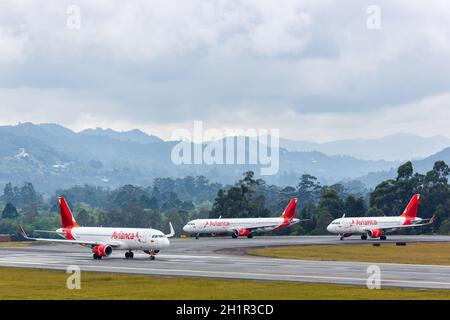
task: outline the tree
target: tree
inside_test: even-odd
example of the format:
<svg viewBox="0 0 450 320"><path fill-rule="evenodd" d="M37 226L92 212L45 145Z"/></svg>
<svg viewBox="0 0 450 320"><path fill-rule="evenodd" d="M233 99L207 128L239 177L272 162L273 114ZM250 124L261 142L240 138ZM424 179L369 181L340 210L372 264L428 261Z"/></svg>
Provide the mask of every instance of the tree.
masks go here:
<svg viewBox="0 0 450 320"><path fill-rule="evenodd" d="M316 226L313 232L315 234L326 234L328 233L326 229L329 224L333 221L333 217L331 213L325 208L321 208L320 210L319 208L319 215Z"/></svg>
<svg viewBox="0 0 450 320"><path fill-rule="evenodd" d="M409 161L399 167L397 173L398 173L397 180L404 179L408 179L412 176L413 172L413 165L411 161Z"/></svg>
<svg viewBox="0 0 450 320"><path fill-rule="evenodd" d="M303 174L300 179L300 181L297 187L298 191L302 198L302 202L305 203L314 202L319 198L320 190L321 189L320 185L317 181L317 178L311 175L307 174Z"/></svg>
<svg viewBox="0 0 450 320"><path fill-rule="evenodd" d="M306 220L301 222L303 228L306 233L309 234L315 229L317 217L316 216L317 209L315 205L312 203L310 203L303 207L300 214L300 219L304 220Z"/></svg>
<svg viewBox="0 0 450 320"><path fill-rule="evenodd" d="M38 217L38 213L37 206L36 204L30 204L26 209L23 217L25 218L23 219L25 223L32 224L36 222L36 218Z"/></svg>
<svg viewBox="0 0 450 320"><path fill-rule="evenodd" d="M2 198L3 201L7 203L14 203L15 199L16 201L16 196L12 185L11 183L7 183L4 188L4 192Z"/></svg>
<svg viewBox="0 0 450 320"><path fill-rule="evenodd" d="M357 199L354 195L350 195L345 199L344 210L345 212L348 216L359 217L365 216L367 211L366 205L363 197L358 197Z"/></svg>
<svg viewBox="0 0 450 320"><path fill-rule="evenodd" d="M372 207L368 209L367 214L368 217L383 216L384 216L384 214L382 210L376 207Z"/></svg>
<svg viewBox="0 0 450 320"><path fill-rule="evenodd" d="M94 226L95 224L95 220L88 212L85 208L82 208L82 209L78 211L76 218L77 223L81 226Z"/></svg>
<svg viewBox="0 0 450 320"><path fill-rule="evenodd" d="M10 203L8 202L5 207L2 213L2 218L16 219L18 217L18 213L16 207Z"/></svg>
<svg viewBox="0 0 450 320"><path fill-rule="evenodd" d="M333 218L337 218L342 216L344 212L343 211L344 207L343 202L340 198L338 192L334 188L328 187L324 187L321 192L319 204L319 210L326 210Z"/></svg>

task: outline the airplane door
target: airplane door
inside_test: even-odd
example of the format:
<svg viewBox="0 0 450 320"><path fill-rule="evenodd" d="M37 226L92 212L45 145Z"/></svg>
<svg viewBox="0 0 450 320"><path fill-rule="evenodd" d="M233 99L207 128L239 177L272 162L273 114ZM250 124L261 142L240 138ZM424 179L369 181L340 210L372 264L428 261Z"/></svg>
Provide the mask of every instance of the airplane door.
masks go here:
<svg viewBox="0 0 450 320"><path fill-rule="evenodd" d="M344 231L349 231L349 230L352 226L352 221L348 219L343 219L341 222L342 229L346 230Z"/></svg>
<svg viewBox="0 0 450 320"><path fill-rule="evenodd" d="M140 232L138 236L138 240L141 244L145 244L147 240L147 234L144 232Z"/></svg>

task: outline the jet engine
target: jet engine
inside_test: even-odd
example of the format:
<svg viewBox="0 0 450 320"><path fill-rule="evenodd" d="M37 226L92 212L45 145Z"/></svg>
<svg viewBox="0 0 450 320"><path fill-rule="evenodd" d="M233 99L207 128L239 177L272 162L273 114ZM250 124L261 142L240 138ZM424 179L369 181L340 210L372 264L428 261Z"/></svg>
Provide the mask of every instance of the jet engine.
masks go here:
<svg viewBox="0 0 450 320"><path fill-rule="evenodd" d="M108 245L98 245L93 248L93 253L98 256L100 257L112 255L111 254L113 250L112 247Z"/></svg>
<svg viewBox="0 0 450 320"><path fill-rule="evenodd" d="M375 230L369 230L367 233L370 238L380 238L382 235L382 230L378 229L373 229Z"/></svg>
<svg viewBox="0 0 450 320"><path fill-rule="evenodd" d="M241 236L248 236L250 233L251 232L247 229L239 229L238 231L238 235Z"/></svg>

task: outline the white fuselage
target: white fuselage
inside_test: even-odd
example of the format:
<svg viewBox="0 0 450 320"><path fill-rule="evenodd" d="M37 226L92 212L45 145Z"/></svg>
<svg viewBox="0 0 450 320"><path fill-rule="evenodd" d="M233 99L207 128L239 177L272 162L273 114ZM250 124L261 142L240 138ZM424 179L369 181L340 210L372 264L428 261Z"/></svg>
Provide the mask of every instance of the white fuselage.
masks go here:
<svg viewBox="0 0 450 320"><path fill-rule="evenodd" d="M398 216L400 217L363 217L343 218L337 219L332 222L328 225L327 229L330 233L341 234L365 234L369 230L389 229L393 229L401 227L408 224L417 224L422 222L422 218L415 218L411 220L404 217Z"/></svg>
<svg viewBox="0 0 450 320"><path fill-rule="evenodd" d="M76 227L75 227L73 227L67 237L67 239L74 238L71 240L88 241L93 241L105 243L113 243L117 244L114 250L160 250L168 247L170 243L169 240L161 231L153 229L129 228ZM66 239L66 229L58 229L56 232Z"/></svg>
<svg viewBox="0 0 450 320"><path fill-rule="evenodd" d="M256 229L259 231L271 231L278 228L285 227L298 223L300 221L295 218L289 221L282 218L235 218L227 219L199 219L188 222L183 228L184 232L195 234L211 233L218 234L232 233L237 230Z"/></svg>

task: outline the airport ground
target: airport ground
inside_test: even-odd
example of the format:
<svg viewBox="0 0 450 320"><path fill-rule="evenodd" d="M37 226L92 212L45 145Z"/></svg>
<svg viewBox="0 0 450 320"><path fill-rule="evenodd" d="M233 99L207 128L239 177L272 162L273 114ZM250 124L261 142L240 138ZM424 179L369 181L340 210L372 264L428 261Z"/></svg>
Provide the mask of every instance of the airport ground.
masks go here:
<svg viewBox="0 0 450 320"><path fill-rule="evenodd" d="M434 299L450 299L450 265L419 264L416 260L403 263L388 263L381 261L342 261L322 260L317 257L293 259L253 256L245 254L250 250L277 247L292 248L299 246L314 248L320 245L326 254L331 254L333 250L353 249L354 246L362 248L361 259L366 260L362 253L373 249L406 251L411 250L417 245L433 245L430 255L442 245L441 251L449 256L450 236L390 236L387 241L372 240L362 241L356 237L340 241L334 236L303 236L297 237L262 237L233 239L227 238L173 239L171 247L158 255L156 261L150 261L146 254L137 252L132 260L125 259L122 252L118 251L101 260L93 260L89 249L74 245L32 245L28 247L0 247L0 276L1 298L54 298L80 298L107 299L122 298L145 299L150 298L169 299L315 299ZM69 265L79 266L82 272L82 285L86 290L69 290L65 288L66 270ZM375 264L381 269L381 290L370 290L366 288L369 267ZM395 246L395 242L405 242L406 246ZM41 288L36 291L27 292L26 288ZM381 243L381 247L371 247L375 243ZM28 279L18 285L13 282ZM40 277L47 280L40 282Z"/></svg>
<svg viewBox="0 0 450 320"><path fill-rule="evenodd" d="M385 288L378 290L369 290L365 287L340 285L298 283L273 281L237 280L226 280L135 275L129 275L93 272L82 272L80 290L67 290L66 283L68 275L63 271L54 271L38 269L8 268L0 267L0 300L12 299L16 300L41 299L47 300L60 299L129 299L138 300L143 299L176 300L279 300L302 300L313 299L320 300L335 299L344 300L351 299L366 300L373 299L426 300L441 299L450 300L450 290L416 290Z"/></svg>
<svg viewBox="0 0 450 320"><path fill-rule="evenodd" d="M398 245L394 243L387 243L379 246L367 245L344 245L340 246L332 245L289 246L250 249L246 252L251 255L278 258L307 260L322 261L346 261L363 262L384 263L407 264L444 265L450 266L450 243L411 243L407 245Z"/></svg>

